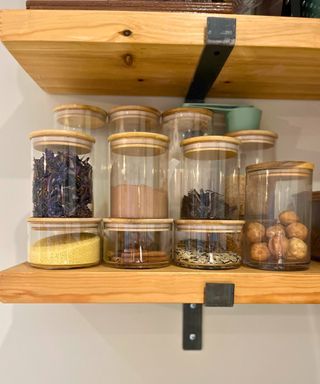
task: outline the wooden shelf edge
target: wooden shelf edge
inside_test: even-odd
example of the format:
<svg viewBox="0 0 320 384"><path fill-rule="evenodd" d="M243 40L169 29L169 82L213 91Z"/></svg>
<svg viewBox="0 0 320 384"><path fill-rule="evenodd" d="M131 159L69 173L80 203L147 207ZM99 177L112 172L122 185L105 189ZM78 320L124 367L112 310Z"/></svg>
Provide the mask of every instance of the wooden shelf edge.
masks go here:
<svg viewBox="0 0 320 384"><path fill-rule="evenodd" d="M320 264L312 263L310 270L297 272L272 272L256 270L243 267L237 270L209 271L190 270L173 266L155 270L126 270L112 269L102 265L93 268L73 270L58 270L54 271L35 269L26 264L21 264L7 270L0 272L0 301L4 303L167 303L177 304L186 303L203 303L204 289L206 283L235 283L235 304L320 304Z"/></svg>

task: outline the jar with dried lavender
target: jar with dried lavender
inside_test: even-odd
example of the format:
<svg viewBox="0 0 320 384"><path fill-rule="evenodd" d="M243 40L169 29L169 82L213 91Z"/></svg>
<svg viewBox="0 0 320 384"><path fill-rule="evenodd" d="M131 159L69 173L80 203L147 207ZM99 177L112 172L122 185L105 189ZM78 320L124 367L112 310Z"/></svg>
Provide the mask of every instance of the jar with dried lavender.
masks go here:
<svg viewBox="0 0 320 384"><path fill-rule="evenodd" d="M183 163L183 170L181 194L181 219L228 220L237 220L239 213L238 209L239 205L239 173L238 162L239 142L237 139L224 136L203 136L183 140L181 144L184 156Z"/></svg>
<svg viewBox="0 0 320 384"><path fill-rule="evenodd" d="M32 188L33 210L33 217L64 218L87 218L93 216L93 148L95 140L93 137L79 132L58 130L46 130L44 131L34 131L30 135L32 150Z"/></svg>

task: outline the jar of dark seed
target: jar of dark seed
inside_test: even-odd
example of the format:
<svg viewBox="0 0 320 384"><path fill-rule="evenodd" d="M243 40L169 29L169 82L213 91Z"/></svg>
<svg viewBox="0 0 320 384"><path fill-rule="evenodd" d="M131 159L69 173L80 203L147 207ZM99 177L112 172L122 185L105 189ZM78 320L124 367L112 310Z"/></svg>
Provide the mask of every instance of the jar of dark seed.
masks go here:
<svg viewBox="0 0 320 384"><path fill-rule="evenodd" d="M176 108L165 111L162 115L162 123L163 133L168 136L170 140L169 153L169 177L168 181L169 191L169 216L176 219L180 217L180 209L182 165L183 153L180 145L181 141L187 138L199 136L210 135L213 133L213 112L207 109L201 108L191 108L183 107L181 108Z"/></svg>
<svg viewBox="0 0 320 384"><path fill-rule="evenodd" d="M239 173L238 160L239 146L240 142L236 139L224 136L203 136L183 140L181 144L183 151L183 168L181 202L181 219L220 220L237 220L239 215Z"/></svg>
<svg viewBox="0 0 320 384"><path fill-rule="evenodd" d="M87 218L93 216L93 148L95 140L92 136L77 132L58 130L45 130L43 131L34 131L30 135L32 150L32 188L33 210L33 217L70 218Z"/></svg>
<svg viewBox="0 0 320 384"><path fill-rule="evenodd" d="M188 268L207 269L228 269L240 267L241 262L241 244L242 228L245 221L233 220L205 220L201 221L193 220L177 220L175 223L175 240L174 261L177 265Z"/></svg>
<svg viewBox="0 0 320 384"><path fill-rule="evenodd" d="M68 104L64 105L60 105L54 108L54 129L59 130L57 129L76 131L88 134L91 134L93 130L105 127L107 118L107 112L101 108L95 106L79 104Z"/></svg>
<svg viewBox="0 0 320 384"><path fill-rule="evenodd" d="M117 219L112 218L108 219L104 219L104 249L103 256L104 262L110 266L120 268L152 268L163 267L169 265L171 259L172 247L172 219Z"/></svg>

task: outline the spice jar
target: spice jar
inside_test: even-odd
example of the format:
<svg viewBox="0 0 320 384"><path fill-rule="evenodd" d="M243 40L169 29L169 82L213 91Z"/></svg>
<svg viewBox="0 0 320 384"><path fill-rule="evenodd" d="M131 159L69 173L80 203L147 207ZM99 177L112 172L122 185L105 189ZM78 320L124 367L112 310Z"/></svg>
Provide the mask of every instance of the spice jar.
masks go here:
<svg viewBox="0 0 320 384"><path fill-rule="evenodd" d="M246 206L243 253L245 264L255 268L275 270L292 270L307 269L310 259L311 206L313 164L299 161L287 161L285 162L272 162L252 165L247 167Z"/></svg>
<svg viewBox="0 0 320 384"><path fill-rule="evenodd" d="M238 162L239 141L237 139L224 136L203 136L183 140L181 144L184 156L183 167L181 209L181 218L186 219L213 219L217 220L234 219L238 219L239 191L238 179L239 175Z"/></svg>
<svg viewBox="0 0 320 384"><path fill-rule="evenodd" d="M57 219L29 218L28 223L29 240L28 261L31 265L39 268L52 269L63 269L94 266L100 262L101 245L100 230L101 219Z"/></svg>
<svg viewBox="0 0 320 384"><path fill-rule="evenodd" d="M244 218L245 208L245 198L246 168L248 165L274 161L275 159L275 146L278 136L275 132L264 130L245 130L228 133L228 136L237 138L240 142L240 158L239 156L240 164L239 187L239 193L240 203L239 212L240 218Z"/></svg>
<svg viewBox="0 0 320 384"><path fill-rule="evenodd" d="M170 262L172 250L172 219L104 219L104 262L113 267L124 268L154 268L167 266Z"/></svg>
<svg viewBox="0 0 320 384"><path fill-rule="evenodd" d="M151 107L143 106L127 105L129 106L119 106L112 108L109 112L109 126L111 133L136 132L148 132L159 133L161 132L160 119L160 112L156 109Z"/></svg>
<svg viewBox="0 0 320 384"><path fill-rule="evenodd" d="M163 133L168 136L170 140L169 153L169 172L168 176L169 186L169 216L175 218L180 218L181 179L182 171L182 160L183 156L180 144L182 140L187 138L212 134L213 126L213 112L207 109L198 108L176 108L165 111L162 115L162 125Z"/></svg>
<svg viewBox="0 0 320 384"><path fill-rule="evenodd" d="M95 106L79 104L67 104L65 105L60 105L54 108L54 129L71 130L78 131L83 133L90 134L92 130L105 127L106 126L107 112L100 108Z"/></svg>
<svg viewBox="0 0 320 384"><path fill-rule="evenodd" d="M168 212L167 169L168 137L160 134L141 132L130 132L111 135L108 139L110 143L111 165L111 217L118 218L168 218Z"/></svg>
<svg viewBox="0 0 320 384"><path fill-rule="evenodd" d="M312 221L311 242L311 257L316 260L320 262L320 191L317 191L312 193Z"/></svg>
<svg viewBox="0 0 320 384"><path fill-rule="evenodd" d="M30 134L32 149L32 156L33 172L32 181L33 217L54 217L58 218L63 217L93 217L93 182L92 169L93 146L95 139L91 136L81 133L72 131L52 130L46 130L42 131L35 131Z"/></svg>
<svg viewBox="0 0 320 384"><path fill-rule="evenodd" d="M241 262L241 234L244 221L234 220L205 220L201 221L193 220L177 220L175 223L175 243L174 260L175 264L183 267L205 269L227 269L240 267Z"/></svg>

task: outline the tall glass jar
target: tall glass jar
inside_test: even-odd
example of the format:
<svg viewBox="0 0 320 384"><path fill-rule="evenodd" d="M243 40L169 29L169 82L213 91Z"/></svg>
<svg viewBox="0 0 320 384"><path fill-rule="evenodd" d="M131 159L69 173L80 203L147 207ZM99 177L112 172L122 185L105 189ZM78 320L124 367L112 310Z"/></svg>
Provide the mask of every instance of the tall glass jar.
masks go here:
<svg viewBox="0 0 320 384"><path fill-rule="evenodd" d="M168 136L170 140L169 153L169 173L168 177L169 185L169 216L176 219L180 217L181 178L182 172L182 160L183 156L180 144L182 140L187 138L212 134L213 126L213 112L207 109L197 108L186 108L176 108L165 111L162 115L162 125L163 133Z"/></svg>
<svg viewBox="0 0 320 384"><path fill-rule="evenodd" d="M313 164L299 161L288 161L284 162L274 162L251 165L247 167L246 202L246 224L244 232L244 247L243 251L245 264L255 268L274 270L298 270L308 268L310 260L311 207Z"/></svg>
<svg viewBox="0 0 320 384"><path fill-rule="evenodd" d="M156 109L151 107L143 106L128 105L126 106L119 106L112 108L109 112L109 127L111 133L136 132L144 132L161 133L160 118L160 112Z"/></svg>
<svg viewBox="0 0 320 384"><path fill-rule="evenodd" d="M168 218L168 184L167 180L168 144L169 140L167 136L153 133L139 132L132 132L130 133L122 133L109 136L111 161L111 217L116 218Z"/></svg>
<svg viewBox="0 0 320 384"><path fill-rule="evenodd" d="M95 139L91 136L77 132L57 130L45 130L43 131L34 131L30 135L32 150L32 181L33 217L71 218L74 217L78 218L93 217L93 147Z"/></svg>
<svg viewBox="0 0 320 384"><path fill-rule="evenodd" d="M113 267L122 268L155 268L167 266L170 262L172 253L172 219L112 219L104 219L104 254L103 258L106 264Z"/></svg>
<svg viewBox="0 0 320 384"><path fill-rule="evenodd" d="M28 251L28 262L33 266L46 269L64 269L93 266L100 262L101 245L100 230L101 219L64 219L30 218L28 221L29 246Z"/></svg>
<svg viewBox="0 0 320 384"><path fill-rule="evenodd" d="M236 138L240 141L240 165L239 188L240 206L239 210L240 218L244 218L245 210L245 199L246 167L253 164L257 164L265 162L270 162L276 160L275 146L278 136L275 132L264 130L245 130L241 131L236 131L228 134L228 136Z"/></svg>
<svg viewBox="0 0 320 384"><path fill-rule="evenodd" d="M312 221L311 242L311 258L320 261L320 191L314 191L312 194Z"/></svg>
<svg viewBox="0 0 320 384"><path fill-rule="evenodd" d="M54 108L54 129L60 129L65 130L78 131L87 134L91 134L92 130L105 127L107 118L107 112L101 108L95 106L79 104L68 104L64 105L60 105Z"/></svg>
<svg viewBox="0 0 320 384"><path fill-rule="evenodd" d="M238 183L239 173L238 163L239 141L236 139L224 136L203 136L183 140L181 144L183 151L184 159L182 183L181 206L181 218L186 219L210 219L221 220L238 219L239 211L239 187Z"/></svg>

